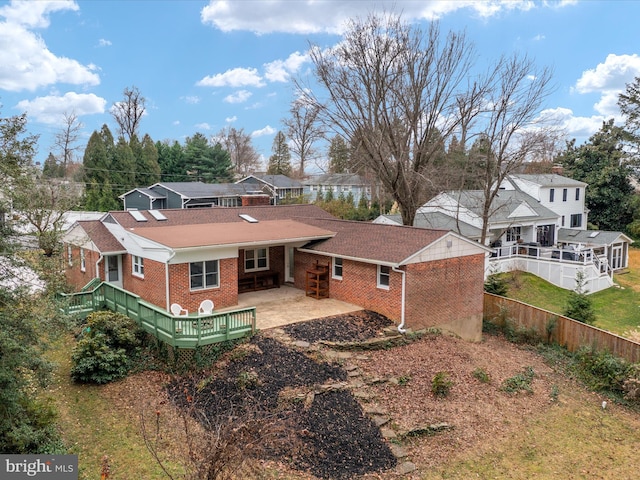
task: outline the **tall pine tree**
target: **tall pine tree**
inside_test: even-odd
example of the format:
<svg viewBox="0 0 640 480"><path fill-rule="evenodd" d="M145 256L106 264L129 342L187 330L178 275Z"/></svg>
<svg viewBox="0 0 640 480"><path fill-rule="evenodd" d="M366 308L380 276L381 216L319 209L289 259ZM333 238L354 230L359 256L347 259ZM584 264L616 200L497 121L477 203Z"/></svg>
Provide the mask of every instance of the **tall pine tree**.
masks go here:
<svg viewBox="0 0 640 480"><path fill-rule="evenodd" d="M279 131L274 139L272 147L273 154L270 156L268 166L267 173L271 175L284 175L288 176L292 173L291 161L291 157L288 145L287 144L286 137L283 132Z"/></svg>

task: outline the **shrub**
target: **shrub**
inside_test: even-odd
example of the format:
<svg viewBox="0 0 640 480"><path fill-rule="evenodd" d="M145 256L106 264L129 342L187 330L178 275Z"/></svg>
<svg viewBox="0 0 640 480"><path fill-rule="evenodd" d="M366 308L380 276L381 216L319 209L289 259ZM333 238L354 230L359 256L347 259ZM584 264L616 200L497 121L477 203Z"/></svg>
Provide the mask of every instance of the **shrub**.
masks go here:
<svg viewBox="0 0 640 480"><path fill-rule="evenodd" d="M524 371L512 377L508 378L503 381L500 389L505 392L511 394L521 391L525 391L529 393L534 393L531 387L531 383L535 375L535 373L532 367L528 366Z"/></svg>
<svg viewBox="0 0 640 480"><path fill-rule="evenodd" d="M603 390L618 394L623 392L624 383L631 373L631 366L624 360L615 356L604 350L599 351L592 347L583 347L577 351L575 356L576 362L576 368L585 383L591 388L598 390Z"/></svg>
<svg viewBox="0 0 640 480"><path fill-rule="evenodd" d="M448 378L448 374L445 372L439 372L433 377L432 382L431 391L436 397L443 398L449 395L451 387L453 386L453 382Z"/></svg>
<svg viewBox="0 0 640 480"><path fill-rule="evenodd" d="M508 292L508 284L505 276L500 274L489 274L484 284L484 290L489 293L502 296L506 296Z"/></svg>
<svg viewBox="0 0 640 480"><path fill-rule="evenodd" d="M490 381L490 376L483 368L479 367L472 372L473 377L480 381L482 383L489 383Z"/></svg>
<svg viewBox="0 0 640 480"><path fill-rule="evenodd" d="M142 343L142 332L132 320L122 314L109 312L95 312L89 316L72 354L72 361L71 378L77 382L104 384L125 377L131 369L140 351Z"/></svg>
<svg viewBox="0 0 640 480"><path fill-rule="evenodd" d="M595 314L591 300L587 295L585 288L586 281L584 272L578 271L576 274L576 287L574 291L570 292L566 306L563 315L578 321L588 324L593 324L595 320Z"/></svg>

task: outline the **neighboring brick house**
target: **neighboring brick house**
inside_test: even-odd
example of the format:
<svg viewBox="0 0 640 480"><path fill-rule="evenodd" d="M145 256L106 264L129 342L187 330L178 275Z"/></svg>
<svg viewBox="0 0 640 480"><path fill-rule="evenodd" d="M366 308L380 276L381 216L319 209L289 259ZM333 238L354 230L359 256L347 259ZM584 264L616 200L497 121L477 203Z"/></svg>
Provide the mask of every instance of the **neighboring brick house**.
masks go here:
<svg viewBox="0 0 640 480"><path fill-rule="evenodd" d="M319 267L326 267L324 294L386 315L402 328L442 327L474 342L480 339L482 322L484 262L488 249L453 232L339 220L313 205L239 207L157 211L109 212L100 221L77 222L64 237L67 260L67 279L79 289L96 276L105 279L105 265L110 276L106 279L152 303L167 309L177 302L192 313L203 299L212 299L217 309L238 305L238 295L254 289L276 287L286 282L309 293L309 275Z"/></svg>

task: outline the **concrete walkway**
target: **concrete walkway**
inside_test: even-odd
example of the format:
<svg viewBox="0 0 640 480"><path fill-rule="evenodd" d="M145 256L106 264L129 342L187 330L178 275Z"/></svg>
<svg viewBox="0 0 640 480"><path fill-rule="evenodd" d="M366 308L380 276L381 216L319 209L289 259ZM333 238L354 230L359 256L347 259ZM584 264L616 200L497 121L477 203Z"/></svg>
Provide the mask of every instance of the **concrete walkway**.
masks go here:
<svg viewBox="0 0 640 480"><path fill-rule="evenodd" d="M362 310L362 307L330 298L322 299L316 299L306 296L304 291L284 284L282 287L241 294L238 297L238 307L248 307L255 306L257 314L257 328L263 330L303 321Z"/></svg>

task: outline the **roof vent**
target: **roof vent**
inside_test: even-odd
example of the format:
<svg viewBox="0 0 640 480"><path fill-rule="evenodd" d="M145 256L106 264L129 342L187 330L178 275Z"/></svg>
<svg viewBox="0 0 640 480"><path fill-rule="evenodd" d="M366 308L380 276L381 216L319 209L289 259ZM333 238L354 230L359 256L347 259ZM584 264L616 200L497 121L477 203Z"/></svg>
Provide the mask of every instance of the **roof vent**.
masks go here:
<svg viewBox="0 0 640 480"><path fill-rule="evenodd" d="M239 217L249 223L258 223L258 220L254 218L247 214L239 214Z"/></svg>
<svg viewBox="0 0 640 480"><path fill-rule="evenodd" d="M159 221L163 221L167 220L167 218L164 214L157 210L148 210L149 214L155 219Z"/></svg>
<svg viewBox="0 0 640 480"><path fill-rule="evenodd" d="M137 210L129 210L130 215L138 222L145 222L149 220L139 211Z"/></svg>
<svg viewBox="0 0 640 480"><path fill-rule="evenodd" d="M594 238L599 235L600 232L599 231L595 231L591 233L590 232L589 238Z"/></svg>

